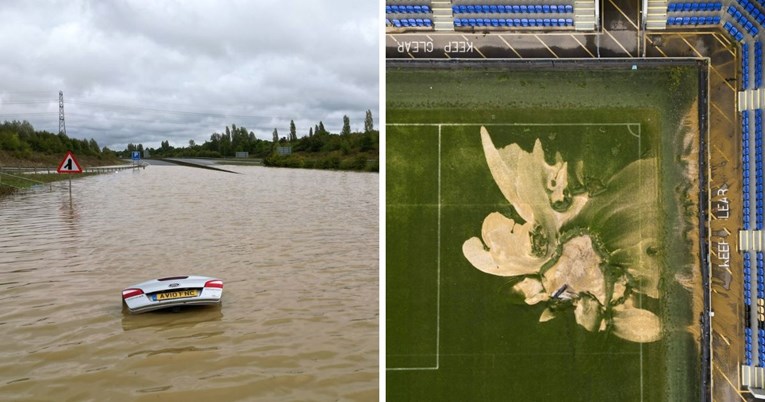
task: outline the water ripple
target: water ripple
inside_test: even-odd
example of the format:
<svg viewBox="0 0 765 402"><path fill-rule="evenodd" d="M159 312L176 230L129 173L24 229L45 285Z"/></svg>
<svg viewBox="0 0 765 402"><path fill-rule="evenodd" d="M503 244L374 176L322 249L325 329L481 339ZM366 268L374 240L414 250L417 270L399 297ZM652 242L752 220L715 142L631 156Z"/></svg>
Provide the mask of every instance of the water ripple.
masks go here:
<svg viewBox="0 0 765 402"><path fill-rule="evenodd" d="M155 167L146 170L91 177L72 182L74 201L70 208L67 187L38 189L0 199L0 272L3 276L0 317L0 394L11 400L205 400L251 400L255 395L264 400L373 400L377 398L378 175L236 166L239 176L179 167ZM224 306L126 316L121 309L120 289L153 277L196 273L225 279Z"/></svg>

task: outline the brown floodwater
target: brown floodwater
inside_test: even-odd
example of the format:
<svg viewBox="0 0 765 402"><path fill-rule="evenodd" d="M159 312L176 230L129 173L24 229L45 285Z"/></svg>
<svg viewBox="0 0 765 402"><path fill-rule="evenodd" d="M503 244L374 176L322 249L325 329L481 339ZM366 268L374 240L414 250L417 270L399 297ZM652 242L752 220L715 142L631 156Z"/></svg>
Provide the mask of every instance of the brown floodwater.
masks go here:
<svg viewBox="0 0 765 402"><path fill-rule="evenodd" d="M0 400L102 401L291 400L377 400L378 394L378 174L249 167L225 167L241 175L176 166L151 166L144 170L96 176L73 181L73 203L71 207L65 182L0 199ZM197 274L224 279L223 306L129 315L121 309L121 288L149 279L180 274Z"/></svg>

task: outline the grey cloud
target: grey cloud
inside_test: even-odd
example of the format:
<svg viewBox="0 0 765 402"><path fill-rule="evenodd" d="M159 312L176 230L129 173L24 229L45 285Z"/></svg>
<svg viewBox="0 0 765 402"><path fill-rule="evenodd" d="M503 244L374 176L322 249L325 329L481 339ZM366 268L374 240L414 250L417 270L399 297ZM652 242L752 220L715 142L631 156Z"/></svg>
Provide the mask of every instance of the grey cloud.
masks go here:
<svg viewBox="0 0 765 402"><path fill-rule="evenodd" d="M286 134L290 119L294 119L300 133L322 120L329 130L339 131L343 114L351 117L352 126L360 128L367 108L378 118L378 5L376 1L168 1L143 1L5 2L0 5L0 29L0 47L5 50L0 69L0 105L0 120L25 119L40 129L57 132L57 95L60 88L65 94L68 135L78 138L95 138L99 144L121 149L128 142L157 146L163 139L178 145L208 139L211 133L233 123L254 131L259 138L269 138L274 127Z"/></svg>

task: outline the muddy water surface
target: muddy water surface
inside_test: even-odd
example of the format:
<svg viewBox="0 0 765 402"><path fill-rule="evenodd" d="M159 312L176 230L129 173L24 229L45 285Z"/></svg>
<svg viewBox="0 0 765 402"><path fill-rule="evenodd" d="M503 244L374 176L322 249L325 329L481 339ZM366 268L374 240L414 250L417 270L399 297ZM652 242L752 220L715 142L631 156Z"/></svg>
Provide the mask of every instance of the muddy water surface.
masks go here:
<svg viewBox="0 0 765 402"><path fill-rule="evenodd" d="M70 206L65 182L0 200L0 400L159 400L168 401L215 400L377 400L378 386L378 175L372 174L228 166L240 175L175 166L152 166L140 172L125 172L73 181L74 203ZM121 309L121 289L144 280L183 273L221 277L225 282L222 307L128 315Z"/></svg>

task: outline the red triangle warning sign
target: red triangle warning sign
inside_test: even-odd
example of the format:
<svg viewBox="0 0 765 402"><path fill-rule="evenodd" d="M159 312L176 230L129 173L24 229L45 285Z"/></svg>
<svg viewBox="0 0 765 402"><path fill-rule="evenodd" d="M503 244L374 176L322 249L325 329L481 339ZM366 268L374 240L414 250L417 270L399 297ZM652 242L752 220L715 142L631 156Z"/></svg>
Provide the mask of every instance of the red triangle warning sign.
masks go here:
<svg viewBox="0 0 765 402"><path fill-rule="evenodd" d="M59 165L57 169L57 173L82 173L82 169L71 151L68 151L65 157Z"/></svg>

